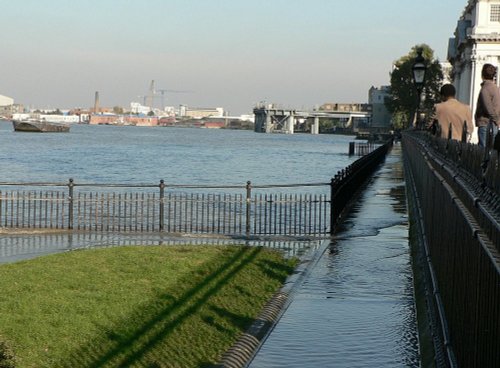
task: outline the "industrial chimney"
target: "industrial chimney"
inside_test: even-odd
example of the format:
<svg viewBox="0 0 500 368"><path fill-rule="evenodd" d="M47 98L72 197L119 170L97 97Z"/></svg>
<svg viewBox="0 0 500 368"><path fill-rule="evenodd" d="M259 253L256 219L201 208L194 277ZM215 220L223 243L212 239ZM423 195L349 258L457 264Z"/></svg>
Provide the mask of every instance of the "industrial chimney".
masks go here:
<svg viewBox="0 0 500 368"><path fill-rule="evenodd" d="M99 93L97 90L95 93L94 111L95 115L96 114L98 113L100 108L99 105Z"/></svg>

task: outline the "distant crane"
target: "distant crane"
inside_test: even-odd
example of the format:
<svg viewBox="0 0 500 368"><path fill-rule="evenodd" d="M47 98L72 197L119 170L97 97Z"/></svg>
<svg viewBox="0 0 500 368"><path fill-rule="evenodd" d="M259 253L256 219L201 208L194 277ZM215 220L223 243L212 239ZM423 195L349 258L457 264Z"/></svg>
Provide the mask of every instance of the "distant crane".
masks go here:
<svg viewBox="0 0 500 368"><path fill-rule="evenodd" d="M165 101L165 96L167 92L170 93L193 93L193 91L185 90L177 90L163 89L159 89L158 92L160 93L161 99L161 103L162 109L164 109Z"/></svg>
<svg viewBox="0 0 500 368"><path fill-rule="evenodd" d="M161 105L162 111L165 107L165 96L167 93L192 93L195 91L183 90L160 89L156 90L155 87L155 83L153 79L150 84L149 95L147 96L139 96L139 98L144 98L144 105L149 106L151 110L153 110L154 104L154 99L157 98L161 98Z"/></svg>

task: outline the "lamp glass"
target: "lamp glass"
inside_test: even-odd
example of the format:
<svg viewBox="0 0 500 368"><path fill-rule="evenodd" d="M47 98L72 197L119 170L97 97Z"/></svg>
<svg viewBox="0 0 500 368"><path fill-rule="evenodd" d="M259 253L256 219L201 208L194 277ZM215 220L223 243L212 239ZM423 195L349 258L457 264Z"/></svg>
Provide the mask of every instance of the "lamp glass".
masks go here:
<svg viewBox="0 0 500 368"><path fill-rule="evenodd" d="M425 67L421 68L414 68L413 71L414 79L416 84L423 84L425 76Z"/></svg>

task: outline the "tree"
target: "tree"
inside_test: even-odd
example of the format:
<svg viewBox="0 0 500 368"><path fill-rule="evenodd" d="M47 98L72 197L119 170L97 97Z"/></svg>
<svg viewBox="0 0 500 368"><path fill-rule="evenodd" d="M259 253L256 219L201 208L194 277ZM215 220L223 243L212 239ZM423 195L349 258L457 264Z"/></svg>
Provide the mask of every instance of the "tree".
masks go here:
<svg viewBox="0 0 500 368"><path fill-rule="evenodd" d="M435 103L439 102L439 92L443 79L443 72L439 60L434 58L434 51L425 43L420 45L415 45L407 55L403 56L395 62L393 70L390 75L390 93L385 102L386 107L393 114L393 122L394 128L399 129L411 126L414 119L419 99L413 82L412 69L413 63L419 49L423 50L422 55L426 61L427 69L423 93L423 97L422 112L429 116L431 113Z"/></svg>
<svg viewBox="0 0 500 368"><path fill-rule="evenodd" d="M118 115L120 115L124 113L124 111L122 107L118 106L114 106L113 108L113 112Z"/></svg>

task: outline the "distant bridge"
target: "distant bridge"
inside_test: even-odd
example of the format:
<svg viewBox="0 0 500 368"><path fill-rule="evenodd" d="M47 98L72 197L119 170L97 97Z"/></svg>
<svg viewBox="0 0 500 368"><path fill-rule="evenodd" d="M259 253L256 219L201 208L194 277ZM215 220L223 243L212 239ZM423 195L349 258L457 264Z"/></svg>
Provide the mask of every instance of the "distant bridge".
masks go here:
<svg viewBox="0 0 500 368"><path fill-rule="evenodd" d="M368 120L371 118L371 112L357 111L303 111L292 109L277 108L273 105L268 106L258 106L254 108L255 120L255 132L270 133L282 133L293 134L299 124L305 123L308 119L312 119L311 130L311 134L319 134L319 118L339 119L343 128L351 128L355 126L355 119Z"/></svg>

